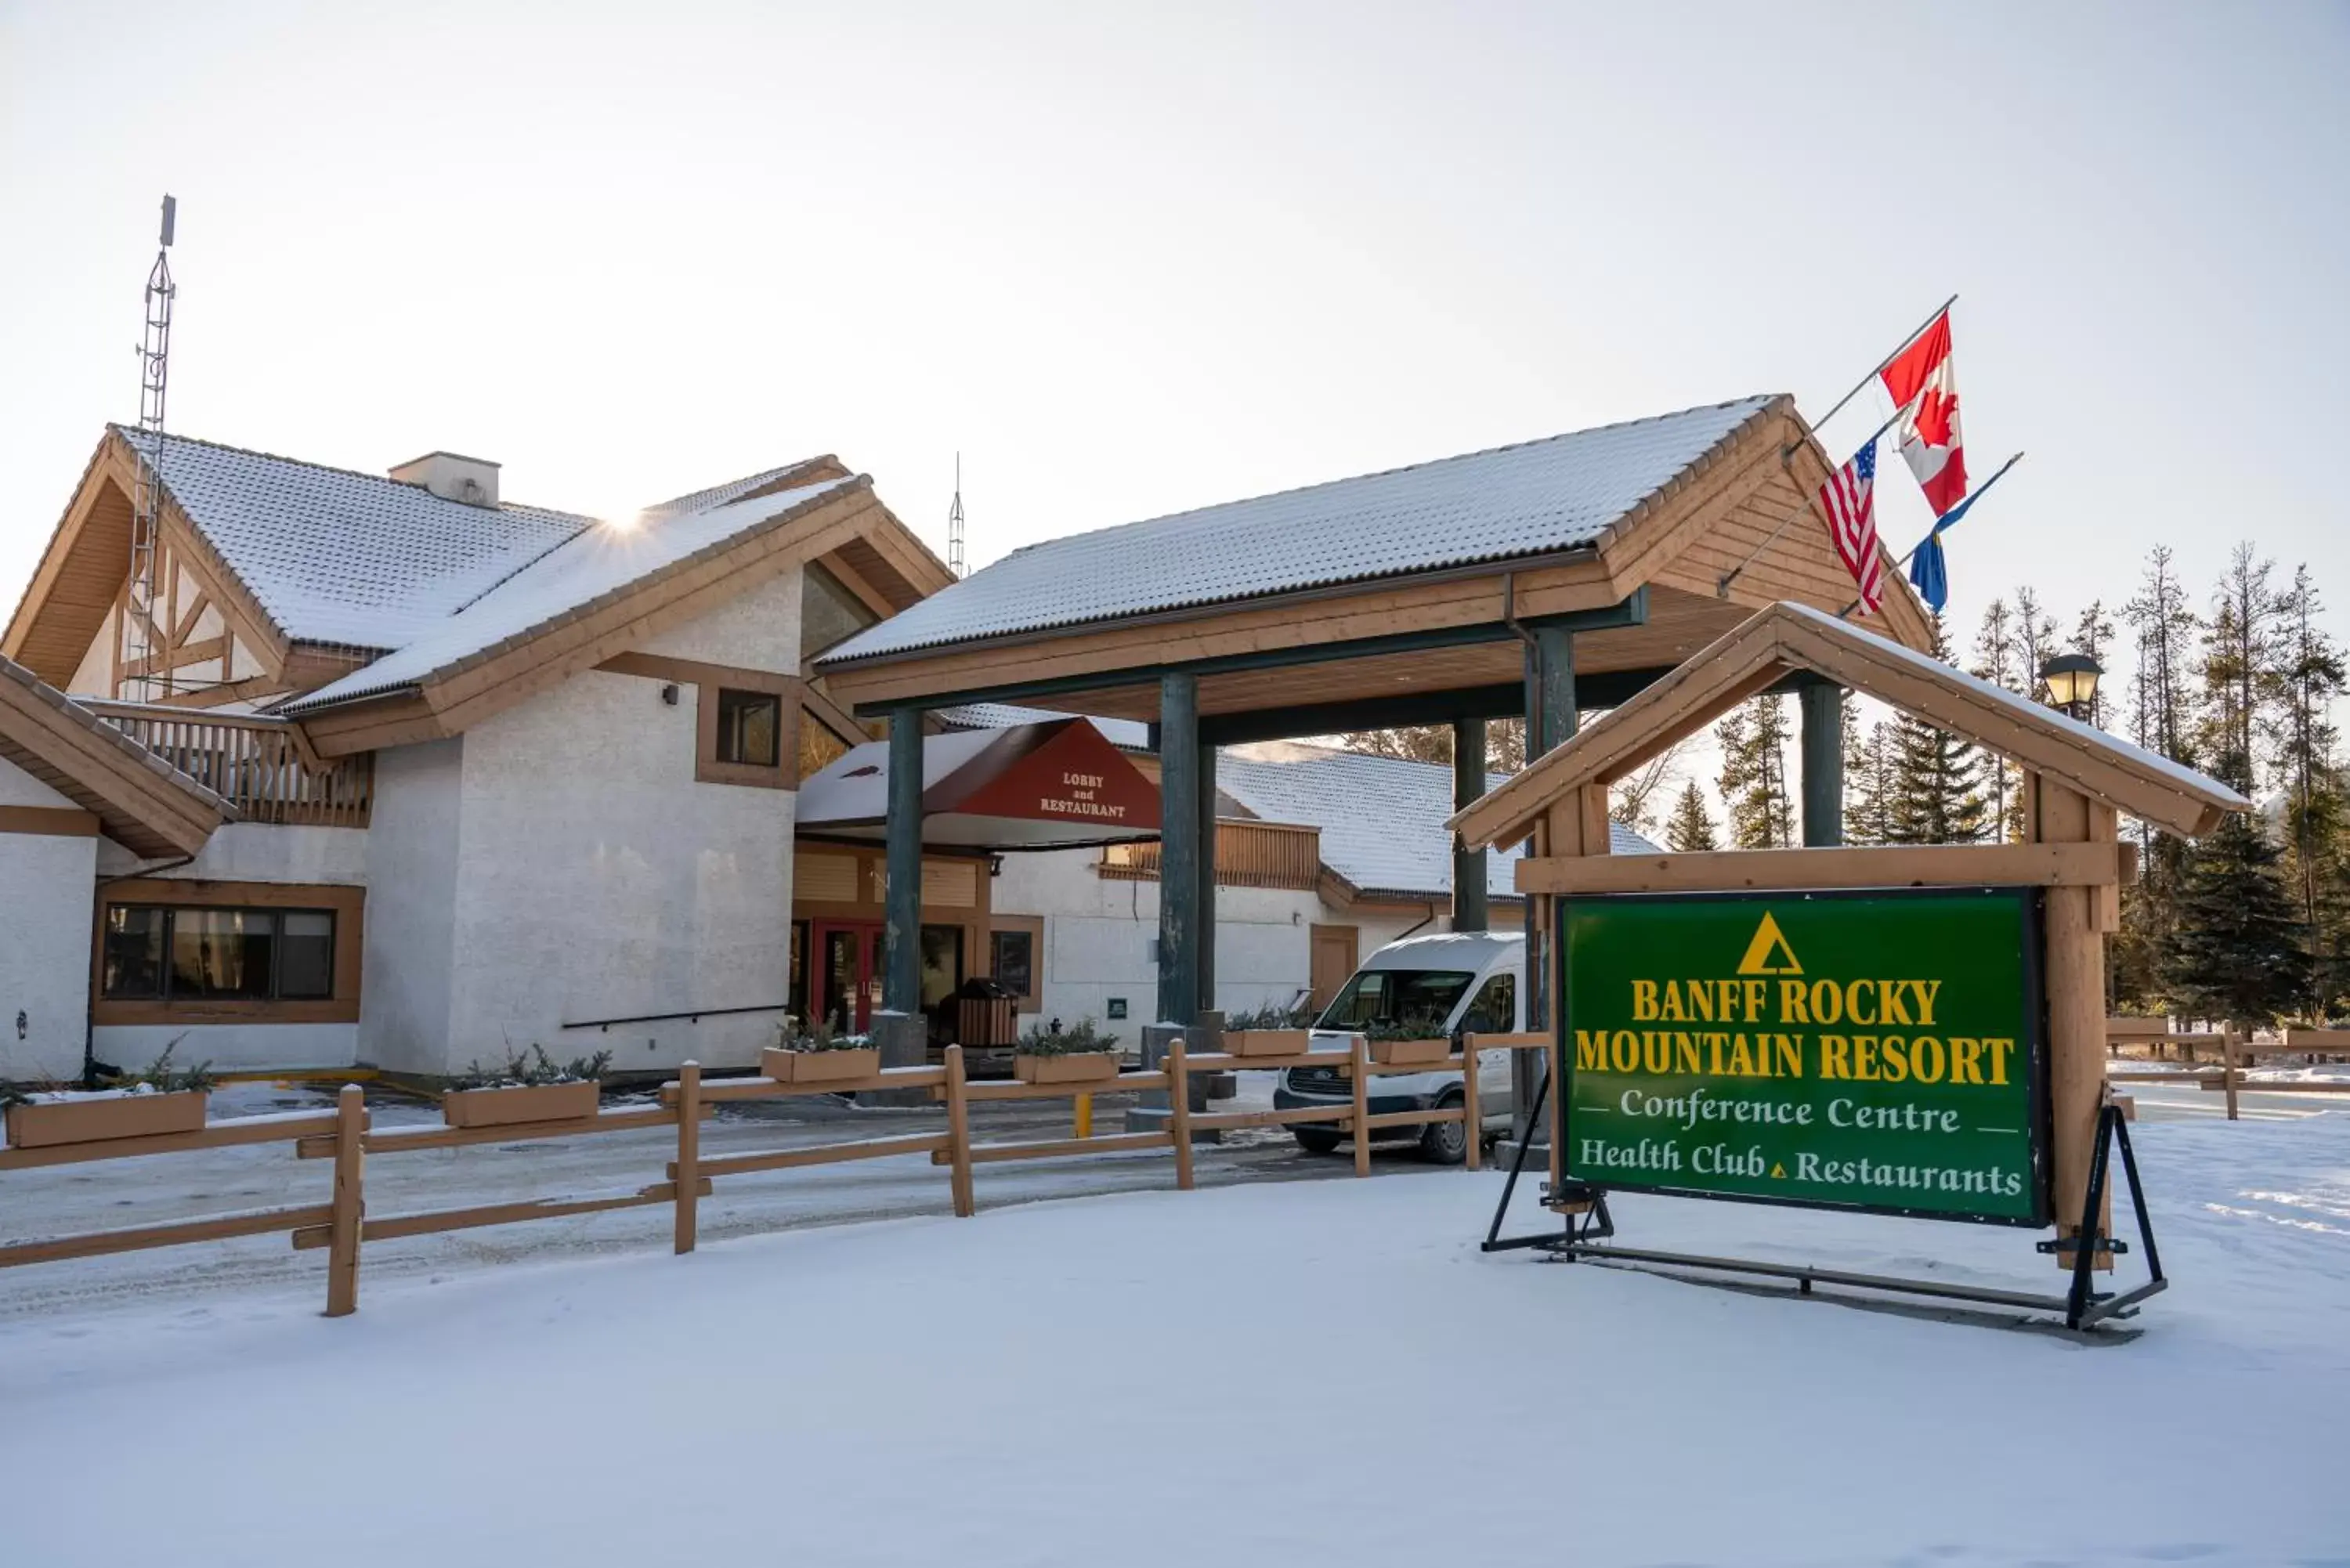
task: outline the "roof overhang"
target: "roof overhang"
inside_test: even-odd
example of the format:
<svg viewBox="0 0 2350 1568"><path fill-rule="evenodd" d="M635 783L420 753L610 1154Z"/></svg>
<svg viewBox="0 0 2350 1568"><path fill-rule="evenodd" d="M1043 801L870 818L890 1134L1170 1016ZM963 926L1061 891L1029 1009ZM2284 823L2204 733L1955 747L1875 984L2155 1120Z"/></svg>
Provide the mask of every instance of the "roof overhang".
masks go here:
<svg viewBox="0 0 2350 1568"><path fill-rule="evenodd" d="M1159 791L1128 757L1085 719L923 736L923 840L926 846L992 850L1052 849L1155 838L1160 828ZM796 830L809 836L878 839L884 836L889 793L889 743L878 742L857 746L801 784L795 816Z"/></svg>
<svg viewBox="0 0 2350 1568"><path fill-rule="evenodd" d="M124 736L15 661L0 658L0 755L96 816L100 831L133 853L149 857L193 855L223 823L235 818L229 803Z"/></svg>
<svg viewBox="0 0 2350 1568"><path fill-rule="evenodd" d="M1038 702L1068 711L1146 721L1158 717L1159 678L1176 670L1197 675L1204 733L1218 720L1246 727L1254 716L1313 707L1318 729L1369 728L1395 722L1400 705L1488 701L1523 680L1525 632L1546 623L1572 627L1577 686L1633 675L1635 687L1683 662L1762 606L1790 597L1834 612L1846 608L1853 588L1813 507L1831 466L1789 398L1773 398L1604 531L1589 546L904 650L818 661L834 693L861 713L978 701ZM1911 648L1931 647L1931 618L1889 562L1884 608L1866 623ZM984 573L947 591L984 591Z"/></svg>
<svg viewBox="0 0 2350 1568"><path fill-rule="evenodd" d="M1588 785L1605 786L1634 771L1744 701L1794 674L1811 673L1885 702L2062 784L2083 795L2178 835L2200 836L2251 803L2223 784L2053 710L1967 675L1923 653L1803 605L1779 604L1756 613L1662 680L1593 723L1451 819L1450 826L1471 849L1523 841L1549 808Z"/></svg>

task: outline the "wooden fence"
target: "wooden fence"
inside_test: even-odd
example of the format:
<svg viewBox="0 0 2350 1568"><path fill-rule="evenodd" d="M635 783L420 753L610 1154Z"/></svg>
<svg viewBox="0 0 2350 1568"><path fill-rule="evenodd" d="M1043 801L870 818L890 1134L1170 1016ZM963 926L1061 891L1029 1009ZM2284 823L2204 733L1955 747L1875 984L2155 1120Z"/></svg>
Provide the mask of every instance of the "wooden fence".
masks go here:
<svg viewBox="0 0 2350 1568"><path fill-rule="evenodd" d="M1051 1085L968 1080L960 1044L947 1048L942 1064L883 1070L868 1078L812 1085L760 1078L708 1081L691 1063L662 1088L660 1104L614 1108L577 1119L463 1127L430 1126L375 1130L359 1085L344 1085L332 1112L210 1121L201 1132L0 1150L0 1171L276 1142L292 1144L297 1158L332 1161L328 1200L153 1225L0 1243L0 1268L285 1232L296 1250L328 1250L327 1316L356 1311L360 1260L365 1242L668 1203L675 1210L675 1251L690 1252L696 1244L699 1203L723 1177L921 1154L949 1170L949 1201L959 1218L976 1213L973 1167L983 1164L1160 1148L1171 1153L1177 1189L1193 1188L1192 1135L1214 1129L1320 1124L1348 1134L1459 1120L1467 1131L1467 1165L1480 1164L1479 1052L1546 1048L1544 1034L1465 1036L1461 1052L1434 1063L1380 1064L1359 1035L1346 1052L1320 1051L1280 1058L1186 1052L1175 1042L1159 1069ZM368 1157L654 1128L675 1128L675 1153L661 1181L618 1190L378 1216L366 1213L364 1180ZM703 1157L700 1126L723 1103L844 1093L917 1090L946 1106L944 1129L820 1145ZM968 1109L973 1102L1049 1099L1130 1091L1165 1091L1171 1103L1166 1129L1057 1140L975 1144ZM1189 1080L1194 1073L1329 1066L1349 1080L1350 1103L1325 1107L1198 1113L1190 1110ZM1385 1075L1459 1073L1464 1086L1462 1106L1378 1114L1368 1111L1371 1081ZM1354 1137L1354 1174L1369 1174L1369 1138Z"/></svg>
<svg viewBox="0 0 2350 1568"><path fill-rule="evenodd" d="M230 802L244 820L265 823L365 827L371 812L372 760L369 754L330 760L318 758L305 743L297 728L285 720L255 715L229 715L140 705L94 702L90 704L103 722Z"/></svg>
<svg viewBox="0 0 2350 1568"><path fill-rule="evenodd" d="M2214 1032L2172 1032L2166 1018L2116 1016L2107 1018L2108 1054L2118 1059L2125 1049L2138 1048L2158 1060L2174 1051L2189 1066L2197 1064L2199 1049L2212 1049L2218 1054L2218 1071L2188 1073L2107 1069L2107 1082L2195 1084L2204 1090L2224 1094L2226 1120L2239 1120L2239 1094L2245 1089L2262 1093L2350 1093L2350 1081L2299 1081L2247 1083L2242 1074L2262 1057L2305 1055L2314 1060L2350 1055L2350 1031L2288 1029L2281 1039L2262 1042L2229 1028Z"/></svg>

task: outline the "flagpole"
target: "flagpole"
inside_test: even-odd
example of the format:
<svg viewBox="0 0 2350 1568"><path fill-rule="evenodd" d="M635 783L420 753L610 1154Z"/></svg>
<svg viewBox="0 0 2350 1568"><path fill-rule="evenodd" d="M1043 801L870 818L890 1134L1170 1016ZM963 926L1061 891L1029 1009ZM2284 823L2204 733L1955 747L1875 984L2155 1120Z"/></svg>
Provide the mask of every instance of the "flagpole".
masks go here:
<svg viewBox="0 0 2350 1568"><path fill-rule="evenodd" d="M1811 512L1814 498L1807 495L1803 505L1789 514L1765 540L1739 563L1717 580L1717 597L1726 599L1731 587L1741 575L1778 541L1796 520ZM1903 417L1909 405L1905 403L1888 418L1856 452L1863 451L1873 445Z"/></svg>
<svg viewBox="0 0 2350 1568"><path fill-rule="evenodd" d="M2021 450L2004 462L1991 476L1978 486L1960 503L1960 508L1969 507L1989 491L2026 455ZM1944 527L1944 522L1939 517L1926 537L1914 545L1895 562L1897 572L1903 572L1919 549ZM1857 597L1838 613L1838 620L1846 618L1860 605Z"/></svg>
<svg viewBox="0 0 2350 1568"><path fill-rule="evenodd" d="M1910 333L1821 418L1811 422L1814 431L1822 427L1880 375L1883 369L1909 348L1922 333L1954 305L1959 295L1954 293Z"/></svg>

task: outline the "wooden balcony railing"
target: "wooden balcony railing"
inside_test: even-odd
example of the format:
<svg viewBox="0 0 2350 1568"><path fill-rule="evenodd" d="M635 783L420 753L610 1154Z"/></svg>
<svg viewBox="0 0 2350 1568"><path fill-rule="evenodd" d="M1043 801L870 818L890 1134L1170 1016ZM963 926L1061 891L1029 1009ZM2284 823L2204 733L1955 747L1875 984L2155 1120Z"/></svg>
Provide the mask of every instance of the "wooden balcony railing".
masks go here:
<svg viewBox="0 0 2350 1568"><path fill-rule="evenodd" d="M151 705L84 700L96 715L174 767L228 800L244 820L275 824L364 827L369 821L372 779L371 757L364 754L328 762L308 752L290 722L263 716L211 714Z"/></svg>
<svg viewBox="0 0 2350 1568"><path fill-rule="evenodd" d="M1316 886L1321 867L1317 827L1255 821L1219 820L1216 829L1216 879L1220 886L1313 890ZM1105 846L1098 874L1115 879L1157 879L1159 874L1160 844L1157 840Z"/></svg>

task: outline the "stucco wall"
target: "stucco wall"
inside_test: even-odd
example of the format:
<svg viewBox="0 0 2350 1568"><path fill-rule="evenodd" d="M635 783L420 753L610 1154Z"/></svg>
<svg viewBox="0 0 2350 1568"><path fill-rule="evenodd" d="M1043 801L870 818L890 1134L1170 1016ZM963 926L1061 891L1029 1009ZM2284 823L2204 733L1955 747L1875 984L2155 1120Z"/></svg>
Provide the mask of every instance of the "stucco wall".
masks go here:
<svg viewBox="0 0 2350 1568"><path fill-rule="evenodd" d="M141 872L144 862L109 841L101 857L101 868L108 877L135 872L164 878L348 886L367 885L369 833L367 829L228 822L216 830L189 863Z"/></svg>
<svg viewBox="0 0 2350 1568"><path fill-rule="evenodd" d="M361 1011L355 1041L359 1059L388 1070L429 1075L446 1070L457 876L461 844L463 737L390 749L376 753L362 970Z"/></svg>
<svg viewBox="0 0 2350 1568"><path fill-rule="evenodd" d="M98 1060L133 1071L153 1063L166 1046L174 1046L172 1062L182 1068L207 1063L216 1071L348 1067L359 1062L358 1025L350 1023L227 1024L101 1025L93 1031L92 1047Z"/></svg>
<svg viewBox="0 0 2350 1568"><path fill-rule="evenodd" d="M993 906L997 913L1041 916L1045 920L1040 1011L1023 1021L1055 1016L1071 1023L1088 1015L1107 1023L1108 1002L1116 996L1127 999L1125 1025L1109 1025L1128 1040L1156 1014L1157 971L1149 956L1159 921L1159 885L1154 881L1102 878L1097 871L1099 851L1086 849L1005 857L1003 872L994 884ZM1326 918L1317 895L1302 891L1226 888L1218 889L1216 918L1216 1002L1228 1013L1291 1001L1307 985L1310 925Z"/></svg>
<svg viewBox="0 0 2350 1568"><path fill-rule="evenodd" d="M88 1017L91 899L99 840L95 837L0 833L0 1077L38 1080L80 1074ZM67 809L73 803L5 761L0 759L0 805ZM25 1034L17 1037L20 1012Z"/></svg>

